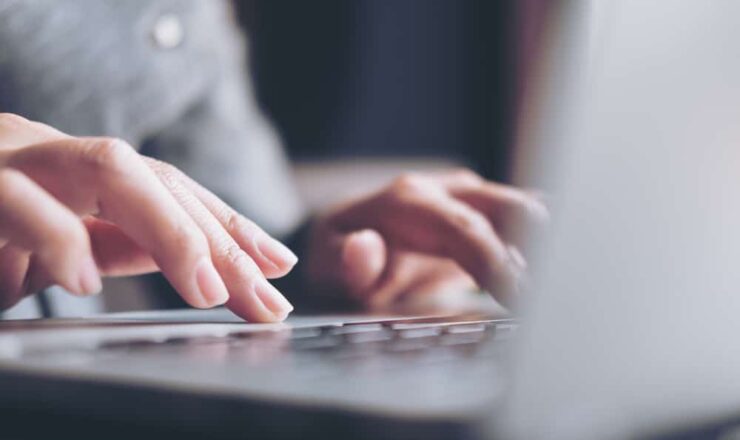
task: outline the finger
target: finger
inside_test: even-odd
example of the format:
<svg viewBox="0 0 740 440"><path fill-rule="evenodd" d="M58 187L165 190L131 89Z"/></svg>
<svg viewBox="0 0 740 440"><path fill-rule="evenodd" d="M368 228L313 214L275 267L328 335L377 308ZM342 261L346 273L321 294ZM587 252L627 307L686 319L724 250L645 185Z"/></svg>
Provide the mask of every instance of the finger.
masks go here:
<svg viewBox="0 0 740 440"><path fill-rule="evenodd" d="M434 294L454 291L467 292L475 291L477 288L476 284L472 277L463 271L453 262L449 260L434 259L426 264L426 270L416 283L408 290L407 295L430 295ZM428 261L433 259L427 257Z"/></svg>
<svg viewBox="0 0 740 440"><path fill-rule="evenodd" d="M128 236L117 225L91 217L87 217L83 221L88 231L94 256L101 274L107 276L124 276L144 274L159 271L159 269L149 253Z"/></svg>
<svg viewBox="0 0 740 440"><path fill-rule="evenodd" d="M512 245L508 245L507 248L512 259L515 264L523 271L527 269L528 265L525 258L517 247Z"/></svg>
<svg viewBox="0 0 740 440"><path fill-rule="evenodd" d="M476 306L480 306L480 294L475 291L475 283L470 277L458 270L455 275L442 276L433 274L410 287L403 295L394 302L393 309L410 313L433 313L442 312L449 313L453 312L460 313L465 311L476 310Z"/></svg>
<svg viewBox="0 0 740 440"><path fill-rule="evenodd" d="M528 236L532 234L537 234L549 221L549 213L541 198L534 193L506 185L488 182L468 170L462 170L441 175L437 178L453 197L463 201L482 213L490 220L504 239L523 247Z"/></svg>
<svg viewBox="0 0 740 440"><path fill-rule="evenodd" d="M430 184L429 180L413 176L400 179L394 185L392 191L382 193L366 202L357 204L335 217L341 228L356 228L359 223L376 229L389 241L415 251L450 258L456 262L466 271L473 276L480 286L490 291L500 301L508 303L516 290L520 274L517 265L511 260L505 245L498 236L489 222L483 215L468 205L448 196L440 187Z"/></svg>
<svg viewBox="0 0 740 440"><path fill-rule="evenodd" d="M387 257L387 250L384 240L378 232L370 229L366 229L342 236L339 248L340 256L339 272L344 286L353 296L360 297L378 282L383 274L386 267Z"/></svg>
<svg viewBox="0 0 740 440"><path fill-rule="evenodd" d="M401 252L391 256L384 276L374 288L371 293L366 296L365 301L366 305L372 310L382 310L386 309L399 297L408 291L418 280L421 275L418 270L417 260L405 258L406 252Z"/></svg>
<svg viewBox="0 0 740 440"><path fill-rule="evenodd" d="M64 287L69 291L80 294L90 294L101 290L101 283L91 251L87 232L78 218L70 211L27 177L15 170L3 169L0 173L0 235L12 245L30 251L37 259L39 264L47 271L54 282Z"/></svg>
<svg viewBox="0 0 740 440"><path fill-rule="evenodd" d="M183 186L173 173L163 173L158 176L165 186L190 215L208 239L211 255L216 268L221 275L229 292L230 298L228 305L233 311L246 320L260 322L272 322L284 320L293 308L280 292L268 283L259 267L238 245L206 207L187 189Z"/></svg>
<svg viewBox="0 0 740 440"><path fill-rule="evenodd" d="M36 122L31 121L18 115L7 113L0 113L0 149L16 148L28 145L45 142L67 137L69 136L49 126Z"/></svg>
<svg viewBox="0 0 740 440"><path fill-rule="evenodd" d="M406 252L396 252L393 259L394 263L387 271L393 274L384 279L384 285L379 287L376 291L372 293L370 302L375 309L385 309L400 302L407 302L409 298L419 296L437 294L442 290L445 292L459 289L470 291L476 287L475 281L451 260Z"/></svg>
<svg viewBox="0 0 740 440"><path fill-rule="evenodd" d="M10 245L0 248L0 310L4 310L10 308L23 298L28 293L27 284L27 275L29 267L30 253L29 251Z"/></svg>
<svg viewBox="0 0 740 440"><path fill-rule="evenodd" d="M115 224L141 247L149 253L167 278L186 301L196 307L210 307L225 303L228 298L226 287L212 263L208 243L204 234L135 151L123 141L106 138L86 138L82 139L69 139L36 145L16 151L7 164L21 170L79 215L92 214Z"/></svg>
<svg viewBox="0 0 740 440"><path fill-rule="evenodd" d="M506 240L516 244L523 249L531 237L540 234L549 222L549 212L543 203L537 198L521 190L488 183L478 188L452 187L451 194L455 197L463 201L486 215L497 228Z"/></svg>
<svg viewBox="0 0 740 440"><path fill-rule="evenodd" d="M475 290L476 286L475 282L470 277L463 273L459 273L454 276L444 276L433 274L410 287L404 296L409 296L420 297L428 295L443 294L447 294L468 293Z"/></svg>
<svg viewBox="0 0 740 440"><path fill-rule="evenodd" d="M195 195L197 198L220 223L236 242L257 264L266 277L273 278L284 276L294 267L298 260L297 256L284 245L270 236L253 222L242 216L216 196L176 168L168 164L148 158L147 162L157 173L169 180L177 181Z"/></svg>

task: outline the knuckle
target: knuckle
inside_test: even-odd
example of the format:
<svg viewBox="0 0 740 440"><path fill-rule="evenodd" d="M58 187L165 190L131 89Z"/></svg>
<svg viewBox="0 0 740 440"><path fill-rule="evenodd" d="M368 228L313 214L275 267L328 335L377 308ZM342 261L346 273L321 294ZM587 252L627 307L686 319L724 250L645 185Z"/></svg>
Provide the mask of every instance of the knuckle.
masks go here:
<svg viewBox="0 0 740 440"><path fill-rule="evenodd" d="M208 255L208 244L206 239L201 230L194 225L182 224L177 224L169 230L169 234L168 239L164 242L170 243L172 255L183 256L198 254Z"/></svg>
<svg viewBox="0 0 740 440"><path fill-rule="evenodd" d="M105 175L113 173L123 173L136 161L138 161L138 155L134 149L126 142L117 138L102 138L91 140L84 150L82 156L83 163L94 171L93 172Z"/></svg>
<svg viewBox="0 0 740 440"><path fill-rule="evenodd" d="M397 177L391 184L391 189L396 192L403 193L415 193L424 192L429 186L429 179L417 173L404 173Z"/></svg>
<svg viewBox="0 0 740 440"><path fill-rule="evenodd" d="M159 175L171 179L176 179L180 177L181 172L178 168L171 164L160 160L148 157L142 157L146 164Z"/></svg>
<svg viewBox="0 0 740 440"><path fill-rule="evenodd" d="M175 192L179 195L181 193L189 194L189 193L182 184L182 181L179 174L179 170L175 167L167 163L159 161L155 161L155 163L150 162L147 160L149 167L163 184L171 191Z"/></svg>
<svg viewBox="0 0 740 440"><path fill-rule="evenodd" d="M29 124L30 122L29 120L19 115L12 113L2 112L4 113L0 113L0 125L5 126L15 126Z"/></svg>
<svg viewBox="0 0 740 440"><path fill-rule="evenodd" d="M450 174L454 179L462 183L469 184L478 184L483 182L483 178L474 172L469 169L460 167L461 168L456 168L451 171Z"/></svg>
<svg viewBox="0 0 740 440"><path fill-rule="evenodd" d="M224 256L227 263L232 266L240 269L240 271L250 278L258 276L259 271L256 265L246 252L234 245L227 248Z"/></svg>
<svg viewBox="0 0 740 440"><path fill-rule="evenodd" d="M256 238L259 233L258 227L252 222L242 215L225 205L222 209L225 212L222 214L225 221L227 231L234 234L238 234L250 240Z"/></svg>

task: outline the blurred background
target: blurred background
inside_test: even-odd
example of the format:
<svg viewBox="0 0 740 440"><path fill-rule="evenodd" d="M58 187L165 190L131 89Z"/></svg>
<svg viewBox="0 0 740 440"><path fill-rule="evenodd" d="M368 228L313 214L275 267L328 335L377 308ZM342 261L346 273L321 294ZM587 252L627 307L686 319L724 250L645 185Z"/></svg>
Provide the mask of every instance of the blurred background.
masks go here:
<svg viewBox="0 0 740 440"><path fill-rule="evenodd" d="M530 71L545 28L545 20L559 0L320 0L308 2L299 0L233 0L235 19L246 34L250 70L248 81L253 81L260 107L274 125L292 161L297 190L308 211L317 211L337 200L378 188L404 171L445 169L455 166L466 166L495 181L510 182L514 174L511 165L518 134L519 118ZM161 276L154 276L106 280L103 297L106 311L153 309L185 306ZM74 301L61 291L53 294L72 304L71 315L99 313L93 302ZM54 306L60 316L67 314L63 306ZM156 296L146 295L146 290L162 292Z"/></svg>
<svg viewBox="0 0 740 440"><path fill-rule="evenodd" d="M478 163L487 175L505 178L505 171L500 161L483 161L494 156L505 160L513 88L511 38L515 13L513 1L449 0L356 1L326 0L315 2L256 0L237 1L243 23L251 39L254 74L261 103L278 127L291 154L297 159L310 160L329 158L351 159L396 156L423 157L447 157L471 165Z"/></svg>
<svg viewBox="0 0 740 440"><path fill-rule="evenodd" d="M407 169L436 169L456 164L469 167L494 180L510 181L509 167L515 135L515 122L526 54L537 30L542 1L430 0L374 1L325 0L313 2L281 0L240 0L236 2L239 18L250 39L250 55L259 101L279 131L287 149L295 163L299 188L311 188L303 194L309 206L319 207L348 192L366 190ZM344 188L339 195L337 181L345 181L346 173L363 176L356 188Z"/></svg>

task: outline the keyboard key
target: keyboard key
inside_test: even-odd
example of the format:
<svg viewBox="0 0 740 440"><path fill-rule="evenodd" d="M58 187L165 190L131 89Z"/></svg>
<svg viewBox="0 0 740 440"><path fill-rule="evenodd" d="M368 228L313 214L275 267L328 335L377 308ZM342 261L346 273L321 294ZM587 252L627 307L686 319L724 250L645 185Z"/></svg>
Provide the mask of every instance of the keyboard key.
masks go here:
<svg viewBox="0 0 740 440"><path fill-rule="evenodd" d="M434 326L432 327L423 327L403 329L397 332L398 336L403 339L424 338L437 337L442 331L441 327Z"/></svg>
<svg viewBox="0 0 740 440"><path fill-rule="evenodd" d="M345 337L346 341L352 344L361 344L374 342L378 342L390 340L394 338L394 332L384 329L380 329L382 330L372 332L354 333L347 334Z"/></svg>
<svg viewBox="0 0 740 440"><path fill-rule="evenodd" d="M469 324L453 325L446 327L445 332L449 334L479 333L484 333L487 329L486 325L482 323L477 323L475 324Z"/></svg>
<svg viewBox="0 0 740 440"><path fill-rule="evenodd" d="M294 328L287 331L291 339L295 340L300 339L312 338L320 336L322 332L320 328L311 327L313 328Z"/></svg>
<svg viewBox="0 0 740 440"><path fill-rule="evenodd" d="M384 328L381 324L375 323L369 324L350 324L335 328L329 329L327 333L334 335L345 335L363 333L376 332L380 332L384 330Z"/></svg>

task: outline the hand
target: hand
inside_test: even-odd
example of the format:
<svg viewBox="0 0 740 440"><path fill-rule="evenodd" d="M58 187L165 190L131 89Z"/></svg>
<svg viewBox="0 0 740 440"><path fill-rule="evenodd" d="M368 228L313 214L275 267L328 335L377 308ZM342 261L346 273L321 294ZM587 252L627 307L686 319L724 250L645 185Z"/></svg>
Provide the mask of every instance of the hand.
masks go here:
<svg viewBox="0 0 740 440"><path fill-rule="evenodd" d="M407 174L375 194L338 206L316 221L309 243L306 269L309 279L323 291L348 293L351 297L372 308L384 308L409 295L425 294L442 290L466 290L476 286L488 290L502 305L511 305L527 263L520 252L525 230L541 227L548 219L548 212L536 195L516 188L486 181L469 170L458 170L440 174Z"/></svg>
<svg viewBox="0 0 740 440"><path fill-rule="evenodd" d="M109 138L74 138L42 124L31 122L12 114L0 114L0 307L8 308L28 294L55 283L78 295L93 294L101 289L100 275L122 276L161 270L185 301L194 307L203 308L224 304L236 314L248 320L266 322L283 320L293 307L266 279L286 275L297 261L295 255L284 246L171 165L143 157L123 141Z"/></svg>

